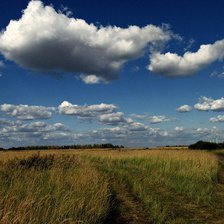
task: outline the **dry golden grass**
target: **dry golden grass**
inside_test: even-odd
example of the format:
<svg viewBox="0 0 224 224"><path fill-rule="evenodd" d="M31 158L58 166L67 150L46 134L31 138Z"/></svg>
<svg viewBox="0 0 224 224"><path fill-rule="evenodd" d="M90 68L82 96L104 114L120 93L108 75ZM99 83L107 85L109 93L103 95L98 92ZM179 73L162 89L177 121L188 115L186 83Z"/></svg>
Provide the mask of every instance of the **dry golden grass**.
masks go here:
<svg viewBox="0 0 224 224"><path fill-rule="evenodd" d="M44 223L52 224L69 223L85 223L85 224L102 222L107 214L109 206L109 191L107 178L98 172L88 161L84 161L79 157L64 156L48 157L43 158L39 156L30 158L26 160L11 160L0 165L0 224L9 224L16 223L20 224L31 223L35 224ZM14 153L9 153L8 159L13 157Z"/></svg>
<svg viewBox="0 0 224 224"><path fill-rule="evenodd" d="M0 161L5 161L16 158L25 158L29 157L38 153L42 156L51 154L52 155L59 155L63 154L76 155L90 155L104 157L109 157L119 159L119 158L128 157L142 157L154 155L164 155L164 153L167 155L175 156L175 154L178 158L180 154L190 156L199 155L203 154L208 157L208 153L199 151L188 150L184 148L179 148L175 147L173 148L169 147L171 148L167 148L147 149L149 150L141 149L123 149L119 150L101 149L90 149L58 150L35 150L13 151L0 151Z"/></svg>
<svg viewBox="0 0 224 224"><path fill-rule="evenodd" d="M110 191L112 183L108 182L109 179L119 185L119 183L125 186L131 195L138 200L149 212L149 223L220 223L224 223L224 213L223 188L219 186L217 178L218 170L218 159L214 154L203 151L197 151L175 148L161 148L145 150L141 149L121 150L100 149L80 150L60 150L18 151L0 152L0 166L13 181L8 184L0 184L1 188L0 199L0 223L76 223L81 220L84 223L102 223L108 212L109 204L108 198L111 193ZM39 156L53 155L58 160L48 171L39 171L10 170L6 165L27 158L35 154L39 154ZM74 156L77 160L75 166L66 161L61 159L63 155ZM65 165L69 169L63 170ZM59 203L55 207L55 200Z"/></svg>

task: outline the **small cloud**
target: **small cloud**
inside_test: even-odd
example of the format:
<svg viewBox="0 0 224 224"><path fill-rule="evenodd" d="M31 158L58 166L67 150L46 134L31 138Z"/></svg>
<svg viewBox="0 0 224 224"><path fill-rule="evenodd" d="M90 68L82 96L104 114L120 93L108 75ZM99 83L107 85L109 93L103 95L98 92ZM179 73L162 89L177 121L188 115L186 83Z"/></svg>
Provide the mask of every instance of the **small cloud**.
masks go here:
<svg viewBox="0 0 224 224"><path fill-rule="evenodd" d="M224 111L224 97L222 97L219 99L214 100L214 99L206 97L202 97L199 99L199 103L195 104L194 107L196 109L200 111L215 111L219 112L220 111Z"/></svg>
<svg viewBox="0 0 224 224"><path fill-rule="evenodd" d="M0 72L0 78L3 76Z"/></svg>
<svg viewBox="0 0 224 224"><path fill-rule="evenodd" d="M103 114L109 114L113 112L114 112L117 107L118 106L116 106L112 104L106 104L104 103L92 105L74 105L68 102L69 101L64 101L59 105L58 109L60 114L67 115L71 115L76 116L80 118L86 118L90 119Z"/></svg>
<svg viewBox="0 0 224 224"><path fill-rule="evenodd" d="M178 132L181 132L185 129L182 127L177 127L179 126L175 127L175 129L174 130Z"/></svg>
<svg viewBox="0 0 224 224"><path fill-rule="evenodd" d="M117 125L121 123L126 123L126 119L124 118L124 114L121 112L116 112L108 114L103 114L99 116L99 121L104 124L111 125Z"/></svg>
<svg viewBox="0 0 224 224"><path fill-rule="evenodd" d="M102 83L104 82L102 78L98 77L95 75L86 75L88 76L81 75L80 77L83 82L87 84L91 84L89 85L93 84L97 84Z"/></svg>
<svg viewBox="0 0 224 224"><path fill-rule="evenodd" d="M178 112L183 113L189 112L193 109L188 105L183 105L176 109Z"/></svg>
<svg viewBox="0 0 224 224"><path fill-rule="evenodd" d="M171 119L166 117L167 116L161 115L156 115L158 116L154 115L156 116L151 116L150 115L149 120L151 124L155 124L164 122L171 121Z"/></svg>
<svg viewBox="0 0 224 224"><path fill-rule="evenodd" d="M219 116L210 118L210 122L224 122L224 115L217 115Z"/></svg>

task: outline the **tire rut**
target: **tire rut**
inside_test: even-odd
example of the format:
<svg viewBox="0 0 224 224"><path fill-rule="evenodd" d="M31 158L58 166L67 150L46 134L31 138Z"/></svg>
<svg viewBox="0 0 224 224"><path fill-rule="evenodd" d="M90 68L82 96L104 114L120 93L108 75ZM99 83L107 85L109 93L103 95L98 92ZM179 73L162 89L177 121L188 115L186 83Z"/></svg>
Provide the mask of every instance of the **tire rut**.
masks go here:
<svg viewBox="0 0 224 224"><path fill-rule="evenodd" d="M111 180L111 189L112 193L111 200L111 210L105 222L105 224L144 224L148 223L149 218L147 213L144 207L143 203L142 203L134 197L134 196L127 188L124 184L120 183L115 180Z"/></svg>
<svg viewBox="0 0 224 224"><path fill-rule="evenodd" d="M218 155L218 159L219 163L218 168L218 181L220 184L224 184L224 156L222 155Z"/></svg>

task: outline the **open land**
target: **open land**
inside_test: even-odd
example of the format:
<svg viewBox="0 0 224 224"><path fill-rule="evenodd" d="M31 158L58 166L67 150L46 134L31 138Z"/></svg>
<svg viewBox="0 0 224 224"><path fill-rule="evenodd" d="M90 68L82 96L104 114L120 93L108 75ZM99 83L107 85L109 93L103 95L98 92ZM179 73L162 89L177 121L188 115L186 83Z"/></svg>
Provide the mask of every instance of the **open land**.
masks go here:
<svg viewBox="0 0 224 224"><path fill-rule="evenodd" d="M0 224L23 223L79 223L92 224L96 223L103 224L130 223L135 224L154 223L158 224L167 223L210 223L224 223L224 149L213 152L189 150L185 148L163 148L159 149L116 149L66 150L12 151L0 152Z"/></svg>

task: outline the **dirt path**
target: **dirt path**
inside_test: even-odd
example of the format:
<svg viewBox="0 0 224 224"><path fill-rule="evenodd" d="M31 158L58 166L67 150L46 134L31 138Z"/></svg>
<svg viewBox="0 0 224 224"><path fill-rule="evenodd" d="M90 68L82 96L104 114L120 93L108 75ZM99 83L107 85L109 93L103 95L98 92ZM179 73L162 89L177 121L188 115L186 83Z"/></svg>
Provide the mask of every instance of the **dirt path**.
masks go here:
<svg viewBox="0 0 224 224"><path fill-rule="evenodd" d="M140 200L136 199L135 195L127 187L116 178L111 178L110 180L111 194L111 205L110 212L104 224L143 224L150 223L150 211L146 211L144 204ZM219 161L219 166L218 179L219 183L217 186L218 199L220 202L218 207L213 209L215 211L206 210L209 208L202 207L185 203L184 198L183 199L183 203L181 207L178 207L181 196L176 194L176 201L168 197L166 201L170 201L176 212L174 213L180 214L184 211L190 211L193 215L195 212L195 221L189 223L205 223L224 224L224 217L223 213L224 209L224 155L218 155ZM186 217L186 221L187 219L190 217ZM203 219L203 222L199 221ZM181 217L184 218L184 215Z"/></svg>
<svg viewBox="0 0 224 224"><path fill-rule="evenodd" d="M111 189L112 193L111 202L111 211L106 221L105 220L105 224L144 224L148 223L148 216L143 204L140 201L136 200L129 190L122 184L114 180L111 180Z"/></svg>
<svg viewBox="0 0 224 224"><path fill-rule="evenodd" d="M220 155L222 154L218 155L219 163L218 177L218 181L220 184L224 184L224 155Z"/></svg>

